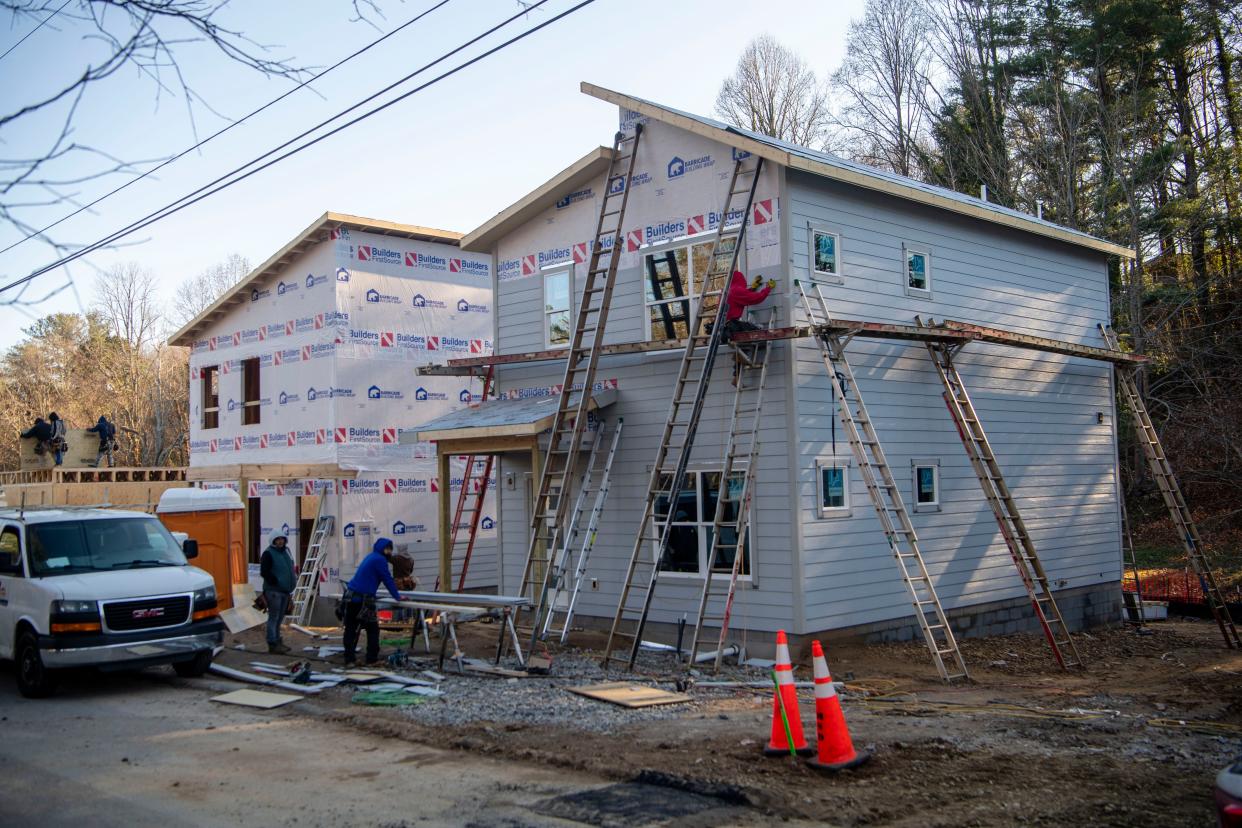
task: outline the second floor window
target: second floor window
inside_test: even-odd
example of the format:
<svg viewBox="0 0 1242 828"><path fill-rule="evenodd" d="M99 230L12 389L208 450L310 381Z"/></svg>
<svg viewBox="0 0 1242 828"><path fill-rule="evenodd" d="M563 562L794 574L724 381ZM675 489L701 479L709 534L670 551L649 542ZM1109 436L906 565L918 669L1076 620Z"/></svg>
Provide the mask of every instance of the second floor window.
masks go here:
<svg viewBox="0 0 1242 828"><path fill-rule="evenodd" d="M243 400L242 423L246 425L259 424L261 417L260 371L260 361L258 357L242 360L243 378Z"/></svg>
<svg viewBox="0 0 1242 828"><path fill-rule="evenodd" d="M647 310L648 340L680 339L688 335L692 318L697 309L697 297L711 265L711 242L647 253L643 260L643 272L645 300ZM724 242L722 253L730 254L736 241L729 239ZM726 258L719 267L724 268L729 265Z"/></svg>
<svg viewBox="0 0 1242 828"><path fill-rule="evenodd" d="M572 269L544 274L544 316L545 344L549 347L565 347L569 345L572 333L571 329Z"/></svg>
<svg viewBox="0 0 1242 828"><path fill-rule="evenodd" d="M219 425L219 366L203 366L201 370L202 422L202 429L216 429Z"/></svg>

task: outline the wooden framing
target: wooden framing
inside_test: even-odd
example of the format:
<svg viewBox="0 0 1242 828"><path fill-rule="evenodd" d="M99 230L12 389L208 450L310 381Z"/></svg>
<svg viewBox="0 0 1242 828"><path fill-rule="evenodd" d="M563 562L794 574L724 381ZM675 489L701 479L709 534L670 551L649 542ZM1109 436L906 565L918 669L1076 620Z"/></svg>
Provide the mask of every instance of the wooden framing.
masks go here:
<svg viewBox="0 0 1242 828"><path fill-rule="evenodd" d="M179 482L187 480L187 469L178 467L133 467L66 469L62 467L30 470L0 472L0 486L39 484L92 483L166 482Z"/></svg>
<svg viewBox="0 0 1242 828"><path fill-rule="evenodd" d="M852 165L835 165L783 150L776 145L750 137L734 129L725 129L652 103L582 81L580 89L583 93L711 140L749 152L780 165L919 203L1109 254L1134 259L1136 254L1132 249L1012 211L1004 210L975 199L964 199L938 193L936 188L920 186L914 180L907 184L888 175L867 172Z"/></svg>
<svg viewBox="0 0 1242 828"><path fill-rule="evenodd" d="M251 272L216 301L169 338L169 345L185 347L191 346L195 335L203 328L230 312L234 307L247 301L249 291L252 285L269 277L288 265L294 258L320 242L328 240L332 230L343 227L360 231L424 241L457 245L463 234L450 231L360 217L341 213L326 212L266 261Z"/></svg>
<svg viewBox="0 0 1242 828"><path fill-rule="evenodd" d="M1076 356L1123 365L1136 366L1148 361L1143 356L996 329L949 321L934 325L901 325L837 319L833 324L815 327L802 325L738 334L733 339L738 342L783 340L830 334L911 341L961 343L980 341L1039 351ZM422 366L417 371L422 375L468 375L487 365L523 364L532 362L564 360L565 351L558 349L448 360L447 364ZM621 343L601 346L601 355L629 354L684 349L685 339Z"/></svg>

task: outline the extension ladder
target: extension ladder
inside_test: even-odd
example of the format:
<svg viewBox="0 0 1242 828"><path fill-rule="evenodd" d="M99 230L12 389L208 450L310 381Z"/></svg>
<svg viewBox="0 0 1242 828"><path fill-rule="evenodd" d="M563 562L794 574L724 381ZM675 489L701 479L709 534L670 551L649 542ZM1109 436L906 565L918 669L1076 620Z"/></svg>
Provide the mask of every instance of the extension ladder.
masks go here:
<svg viewBox="0 0 1242 828"><path fill-rule="evenodd" d="M817 282L811 294L800 280L796 284L810 325L817 330L816 341L839 407L839 414L861 476L914 607L914 613L940 676L946 681L969 678L967 668L924 561L916 533L886 458L845 353L851 335L834 332L827 302ZM851 410L846 388L854 389L857 413Z"/></svg>
<svg viewBox="0 0 1242 828"><path fill-rule="evenodd" d="M1014 498L1008 488L989 441L953 359L962 344L930 341L925 342L944 388L943 396L972 466L1020 576L1040 625L1059 665L1064 668L1085 666L1050 589L1047 576Z"/></svg>
<svg viewBox="0 0 1242 828"><path fill-rule="evenodd" d="M567 489L576 476L594 381L620 258L621 239L636 158L643 130L640 123L631 137L620 131L615 135L612 158L604 189L582 296L574 320L575 329L568 347L564 378L550 432L548 445L531 512L530 537L519 593L532 599L532 648L540 630L548 584L552 571L550 555L561 546L570 502ZM519 610L514 610L515 625Z"/></svg>
<svg viewBox="0 0 1242 828"><path fill-rule="evenodd" d="M721 666L737 584L743 565L749 555L747 543L759 454L759 429L771 347L767 341L734 343L737 372L730 418L731 425L721 470L705 573L688 663L695 665L704 635L704 622L714 622L720 624L713 669L718 672ZM716 566L723 552L729 569L728 578L717 577ZM709 604L716 597L723 597L723 606L719 615L707 615ZM774 309L770 314L767 328L770 332L776 324L776 313ZM732 489L733 478L740 473L740 487L735 493ZM719 582L723 582L724 590L712 588Z"/></svg>
<svg viewBox="0 0 1242 828"><path fill-rule="evenodd" d="M1128 519L1128 512L1123 495L1120 502L1125 560L1125 565L1129 567L1135 582L1135 589L1133 593L1122 590L1123 607L1131 612L1126 613L1125 621L1140 627L1146 624L1144 612L1140 573L1138 566Z"/></svg>
<svg viewBox="0 0 1242 828"><path fill-rule="evenodd" d="M306 624L309 620L318 591L319 582L325 556L325 547L327 539L331 534L334 526L334 516L325 513L326 495L321 495L318 512L307 551L292 594L290 617L298 624Z"/></svg>
<svg viewBox="0 0 1242 828"><path fill-rule="evenodd" d="M1190 562L1197 576L1210 609L1228 648L1238 648L1242 645L1228 607L1215 579L1197 528L1139 391L1134 369L1126 369L1118 365L1115 374L1127 404L1134 418L1138 438ZM1110 325L1099 324L1099 328L1109 348L1120 351L1117 335Z"/></svg>
<svg viewBox="0 0 1242 828"><path fill-rule="evenodd" d="M677 511L674 507L695 438L715 360L722 339L727 310L727 289L744 243L763 160L755 156L744 156L736 160L711 250L708 267L701 285L674 389L670 410L652 467L640 522L602 661L605 666L611 661L614 642L622 638L630 640L628 663L631 668L636 661L659 574L669 544L671 524ZM729 216L741 216L738 224L727 225ZM639 600L631 607L631 595ZM662 503L666 513L658 514ZM629 630L621 629L629 621Z"/></svg>
<svg viewBox="0 0 1242 828"><path fill-rule="evenodd" d="M454 556L458 547L458 537L463 525L463 515L467 518L464 528L468 529L460 573L458 577L456 592L463 592L476 540L485 500L495 459L495 454L487 454L482 461L474 454L465 457L465 469L450 531L449 548L450 572ZM484 375L481 402L487 400L493 389L495 365L490 365ZM439 575L432 590L440 591ZM482 472L478 477L474 473L481 461Z"/></svg>
<svg viewBox="0 0 1242 828"><path fill-rule="evenodd" d="M596 470L596 453L604 438L602 426L592 451L592 457L587 465L571 528L565 535L565 543L562 553L557 555L551 591L547 601L547 613L540 638L545 638L553 629L556 615L563 615L558 641L564 642L569 632L576 602L585 577L589 556L595 543L599 520L610 490L612 467L623 430L623 420L619 417L600 470ZM579 532L577 528L586 495L593 492L594 496L590 515L584 531ZM581 543L575 560L571 545L580 537ZM592 485L598 473L599 485Z"/></svg>

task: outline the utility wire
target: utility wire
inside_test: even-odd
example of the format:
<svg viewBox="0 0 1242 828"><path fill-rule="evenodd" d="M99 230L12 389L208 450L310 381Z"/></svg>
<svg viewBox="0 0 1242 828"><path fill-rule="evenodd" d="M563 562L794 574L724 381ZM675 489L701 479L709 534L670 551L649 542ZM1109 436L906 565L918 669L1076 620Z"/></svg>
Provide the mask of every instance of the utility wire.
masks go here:
<svg viewBox="0 0 1242 828"><path fill-rule="evenodd" d="M51 229L93 207L171 164L271 107L407 28L445 5L452 0L441 0L435 5L299 84L195 144L181 151L141 174L55 221L0 249L2 254L37 236L41 236Z"/></svg>
<svg viewBox="0 0 1242 828"><path fill-rule="evenodd" d="M452 56L527 13L530 8L518 13L448 52L405 77L248 163L116 232L41 268L0 288L0 293L29 282L35 278L129 235L231 186L354 125L492 55L556 22L590 4L596 0L584 0L569 9L480 54L423 84L255 168L228 181L224 180L311 133ZM542 6L549 0L539 0L530 9Z"/></svg>
<svg viewBox="0 0 1242 828"><path fill-rule="evenodd" d="M71 0L65 0L64 3L45 18L31 30L22 37L0 56L0 62L4 59L27 39L41 28L67 6Z"/></svg>

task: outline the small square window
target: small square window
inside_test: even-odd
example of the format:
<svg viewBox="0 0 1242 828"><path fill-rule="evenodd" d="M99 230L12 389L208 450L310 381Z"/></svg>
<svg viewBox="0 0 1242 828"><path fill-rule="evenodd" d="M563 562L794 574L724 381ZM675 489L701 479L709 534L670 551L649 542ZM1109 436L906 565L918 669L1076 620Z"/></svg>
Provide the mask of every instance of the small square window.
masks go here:
<svg viewBox="0 0 1242 828"><path fill-rule="evenodd" d="M809 254L813 278L835 283L842 283L840 253L840 235L814 226L808 228L810 247Z"/></svg>
<svg viewBox="0 0 1242 828"><path fill-rule="evenodd" d="M850 465L848 460L835 458L817 461L817 485L818 507L821 517L841 516L850 514L849 469Z"/></svg>
<svg viewBox="0 0 1242 828"><path fill-rule="evenodd" d="M907 293L923 296L931 293L930 255L926 252L903 247L903 253Z"/></svg>
<svg viewBox="0 0 1242 828"><path fill-rule="evenodd" d="M915 459L912 464L913 508L915 512L940 510L939 460L931 460Z"/></svg>

